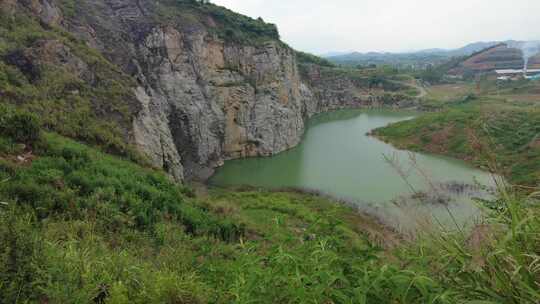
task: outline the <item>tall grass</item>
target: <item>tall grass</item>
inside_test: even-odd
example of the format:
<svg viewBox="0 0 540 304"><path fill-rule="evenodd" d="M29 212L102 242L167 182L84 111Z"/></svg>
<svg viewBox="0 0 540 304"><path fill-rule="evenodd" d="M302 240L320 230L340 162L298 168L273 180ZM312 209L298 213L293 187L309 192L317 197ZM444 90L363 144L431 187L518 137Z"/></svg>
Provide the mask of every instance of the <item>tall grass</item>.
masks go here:
<svg viewBox="0 0 540 304"><path fill-rule="evenodd" d="M465 235L454 233L442 233L435 235L421 236L416 244L406 247L397 255L404 259L412 269L422 269L429 270L434 278L453 291L455 300L460 303L538 303L540 299L540 224L538 207L530 204L526 199L510 195L504 195L496 201L488 215L486 224L475 227L470 235Z"/></svg>

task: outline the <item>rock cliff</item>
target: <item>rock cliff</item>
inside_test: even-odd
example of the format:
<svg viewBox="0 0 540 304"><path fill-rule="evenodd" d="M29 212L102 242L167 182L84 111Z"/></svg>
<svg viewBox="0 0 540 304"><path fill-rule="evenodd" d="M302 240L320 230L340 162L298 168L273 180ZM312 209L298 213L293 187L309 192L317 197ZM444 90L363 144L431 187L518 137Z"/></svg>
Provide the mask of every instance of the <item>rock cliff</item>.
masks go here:
<svg viewBox="0 0 540 304"><path fill-rule="evenodd" d="M225 22L221 14L202 12L196 5L164 6L153 1L133 0L80 0L73 6L66 6L67 1L57 2L50 0L26 0L26 4L42 22L51 27L60 27L84 41L88 46L97 50L127 75L135 80L131 91L139 106L132 118L132 127L127 138L147 155L154 165L165 169L177 179L207 179L224 160L244 157L272 155L295 146L301 139L306 119L317 113L339 108L383 105L382 100L361 90L361 84L345 77L329 77L321 72L321 66L305 64L301 74L294 50L274 38L239 41L230 37L230 32L221 33ZM176 14L164 14L169 9ZM79 66L85 64L72 59Z"/></svg>

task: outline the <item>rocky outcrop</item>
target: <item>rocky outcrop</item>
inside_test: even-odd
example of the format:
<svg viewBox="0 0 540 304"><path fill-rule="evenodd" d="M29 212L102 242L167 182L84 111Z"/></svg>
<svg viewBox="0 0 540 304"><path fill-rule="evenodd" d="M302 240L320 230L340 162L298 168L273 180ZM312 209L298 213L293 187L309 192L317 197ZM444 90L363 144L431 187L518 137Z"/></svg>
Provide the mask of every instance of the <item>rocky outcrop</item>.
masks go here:
<svg viewBox="0 0 540 304"><path fill-rule="evenodd" d="M138 83L132 90L140 106L137 113L133 118L130 138L148 157L154 165L164 169L178 180L208 178L215 168L228 159L256 156L269 156L297 145L303 133L306 119L316 113L347 107L376 106L384 105L385 101L360 89L361 85L345 77L328 77L315 65L304 66L305 73L300 73L294 50L279 41L270 39L253 43L241 43L222 38L212 28L219 22L206 15L203 22L185 20L184 16L165 21L158 17L154 1L121 0L77 1L77 15L64 18L52 1L26 0L28 7L47 25L61 25L101 53ZM71 63L67 67L80 67L80 71L86 71L84 63L68 56L69 52L60 44L49 41L43 48L43 57L52 52L55 58L63 58Z"/></svg>
<svg viewBox="0 0 540 304"><path fill-rule="evenodd" d="M18 50L6 56L7 61L14 65L19 67L21 71L26 72L28 78L38 78L40 73L40 67L48 65L53 65L56 67L62 68L68 73L78 78L89 82L93 81L94 75L90 72L87 64L73 53L71 49L60 41L53 39L51 40L38 40L29 48L22 50Z"/></svg>

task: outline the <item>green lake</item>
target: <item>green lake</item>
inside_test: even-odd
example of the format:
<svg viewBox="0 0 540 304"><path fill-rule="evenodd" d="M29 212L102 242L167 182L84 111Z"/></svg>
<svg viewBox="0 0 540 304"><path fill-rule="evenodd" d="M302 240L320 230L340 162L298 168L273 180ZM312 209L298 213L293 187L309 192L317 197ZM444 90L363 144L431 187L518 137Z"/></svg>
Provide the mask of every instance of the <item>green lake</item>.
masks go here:
<svg viewBox="0 0 540 304"><path fill-rule="evenodd" d="M412 194L411 187L407 185L402 176L407 175L408 183L417 191L430 192L434 184L453 182L456 185L471 184L492 186L492 179L490 174L474 168L459 160L438 156L399 150L388 144L367 135L368 131L399 121L413 118L416 113L376 110L343 110L316 116L310 120L301 143L296 147L272 157L246 159L227 161L210 180L211 184L221 186L235 186L246 185L272 189L289 187L314 190L342 199L398 228L409 228L417 225L420 221L455 224L455 218L462 224L478 220L478 209L476 204L472 202L471 197L482 197L486 194L479 190L462 189L451 195L452 199L446 204L426 204L403 198ZM398 172L395 167L400 167L402 177ZM388 158L393 160L392 164L388 162Z"/></svg>

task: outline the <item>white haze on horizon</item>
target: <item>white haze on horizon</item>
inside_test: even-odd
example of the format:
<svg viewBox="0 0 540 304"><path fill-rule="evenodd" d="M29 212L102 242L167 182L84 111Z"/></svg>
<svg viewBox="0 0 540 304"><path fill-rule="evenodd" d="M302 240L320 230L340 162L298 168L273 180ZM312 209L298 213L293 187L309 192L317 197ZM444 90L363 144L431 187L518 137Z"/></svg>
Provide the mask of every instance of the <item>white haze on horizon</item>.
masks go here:
<svg viewBox="0 0 540 304"><path fill-rule="evenodd" d="M319 54L337 51L358 51L362 52L375 51L401 52L433 48L442 48L449 49L458 48L472 42L483 41L524 40L540 40L540 0L336 0L330 1L310 0L213 0L214 3L254 18L261 17L266 21L277 24L283 40L297 49Z"/></svg>

